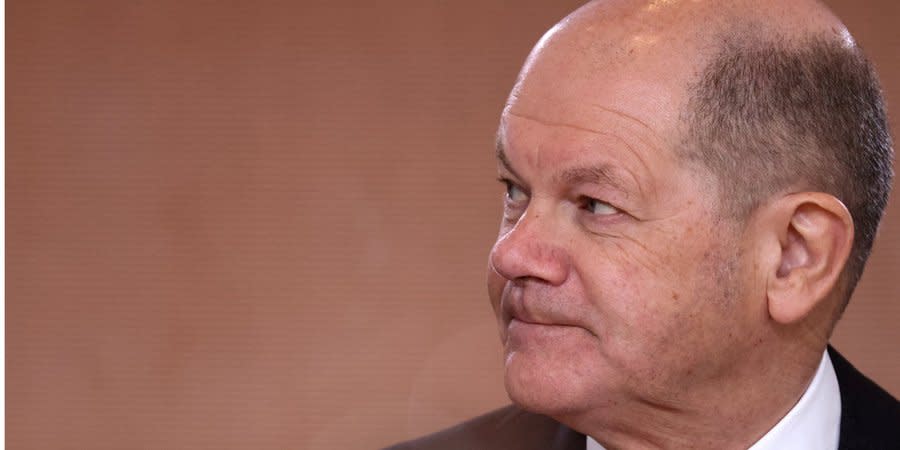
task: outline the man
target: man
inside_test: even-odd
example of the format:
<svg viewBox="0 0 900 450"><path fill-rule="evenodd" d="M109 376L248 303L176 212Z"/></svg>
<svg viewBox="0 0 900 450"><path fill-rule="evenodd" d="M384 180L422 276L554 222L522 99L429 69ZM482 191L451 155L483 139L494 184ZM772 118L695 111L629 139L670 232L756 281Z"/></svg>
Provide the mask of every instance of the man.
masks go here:
<svg viewBox="0 0 900 450"><path fill-rule="evenodd" d="M489 256L489 292L505 351L505 386L514 405L397 448L567 448L668 448L753 449L900 448L900 408L897 401L856 371L828 345L828 339L861 274L887 198L892 176L892 153L878 81L843 24L816 1L659 1L598 1L582 7L551 29L534 48L519 76L501 116L497 142L499 175L507 191L499 236Z"/></svg>

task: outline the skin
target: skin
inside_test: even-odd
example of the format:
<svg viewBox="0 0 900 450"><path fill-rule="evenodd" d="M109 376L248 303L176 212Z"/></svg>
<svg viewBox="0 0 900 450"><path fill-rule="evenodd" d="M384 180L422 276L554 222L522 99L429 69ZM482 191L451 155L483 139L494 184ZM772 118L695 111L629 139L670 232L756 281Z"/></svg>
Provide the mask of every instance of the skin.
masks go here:
<svg viewBox="0 0 900 450"><path fill-rule="evenodd" d="M506 188L500 232L489 258L488 288L505 351L505 385L512 401L527 409L551 416L596 439L608 448L747 448L776 423L799 399L815 372L834 321L840 275L852 243L852 220L839 200L822 193L793 190L780 193L761 205L745 223L720 216L714 174L681 160L676 150L684 127L678 119L687 98L686 89L714 46L716 28L734 27L734 20L759 19L783 33L827 32L836 39L847 39L846 30L826 9L814 2L738 2L724 7L713 1L608 2L589 3L552 28L530 54L502 113L498 135L498 173Z"/></svg>

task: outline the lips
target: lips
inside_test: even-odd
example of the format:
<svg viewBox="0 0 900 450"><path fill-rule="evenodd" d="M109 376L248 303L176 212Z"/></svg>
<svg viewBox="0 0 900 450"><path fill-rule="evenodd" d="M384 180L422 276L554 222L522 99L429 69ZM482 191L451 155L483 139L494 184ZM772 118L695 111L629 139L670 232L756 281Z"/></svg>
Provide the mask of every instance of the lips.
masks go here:
<svg viewBox="0 0 900 450"><path fill-rule="evenodd" d="M576 321L559 315L560 305L556 305L552 308L545 307L549 301L545 298L539 298L535 296L526 295L526 290L521 287L507 285L501 301L504 324L508 325L512 319L528 324L562 326L577 326Z"/></svg>
<svg viewBox="0 0 900 450"><path fill-rule="evenodd" d="M533 309L527 306L522 295L505 297L503 301L505 321L507 323L513 319L526 323L533 324L552 325L552 321L541 318Z"/></svg>

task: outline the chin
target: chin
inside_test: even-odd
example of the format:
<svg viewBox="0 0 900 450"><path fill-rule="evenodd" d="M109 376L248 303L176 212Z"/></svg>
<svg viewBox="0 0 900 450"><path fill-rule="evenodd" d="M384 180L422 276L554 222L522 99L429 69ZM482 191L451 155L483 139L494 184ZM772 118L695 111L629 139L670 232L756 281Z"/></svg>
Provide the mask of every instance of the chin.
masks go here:
<svg viewBox="0 0 900 450"><path fill-rule="evenodd" d="M525 410L557 418L573 416L589 410L598 403L603 403L602 399L598 398L598 384L602 383L602 377L592 371L588 370L576 360L565 360L554 358L548 361L535 355L519 352L507 354L504 379L506 390L511 401Z"/></svg>

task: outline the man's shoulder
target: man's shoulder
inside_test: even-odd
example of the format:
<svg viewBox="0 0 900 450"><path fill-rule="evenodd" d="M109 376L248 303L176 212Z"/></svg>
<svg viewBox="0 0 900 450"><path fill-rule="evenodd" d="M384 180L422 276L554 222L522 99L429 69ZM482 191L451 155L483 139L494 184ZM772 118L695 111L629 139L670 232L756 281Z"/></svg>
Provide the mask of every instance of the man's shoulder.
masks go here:
<svg viewBox="0 0 900 450"><path fill-rule="evenodd" d="M464 422L452 427L424 437L392 446L387 450L430 450L453 449L511 449L572 450L585 448L585 437L549 417L525 411L513 405L510 405Z"/></svg>
<svg viewBox="0 0 900 450"><path fill-rule="evenodd" d="M900 402L860 372L833 348L829 346L829 353L838 381L841 396L842 410L840 437L840 449L888 448L900 442Z"/></svg>

